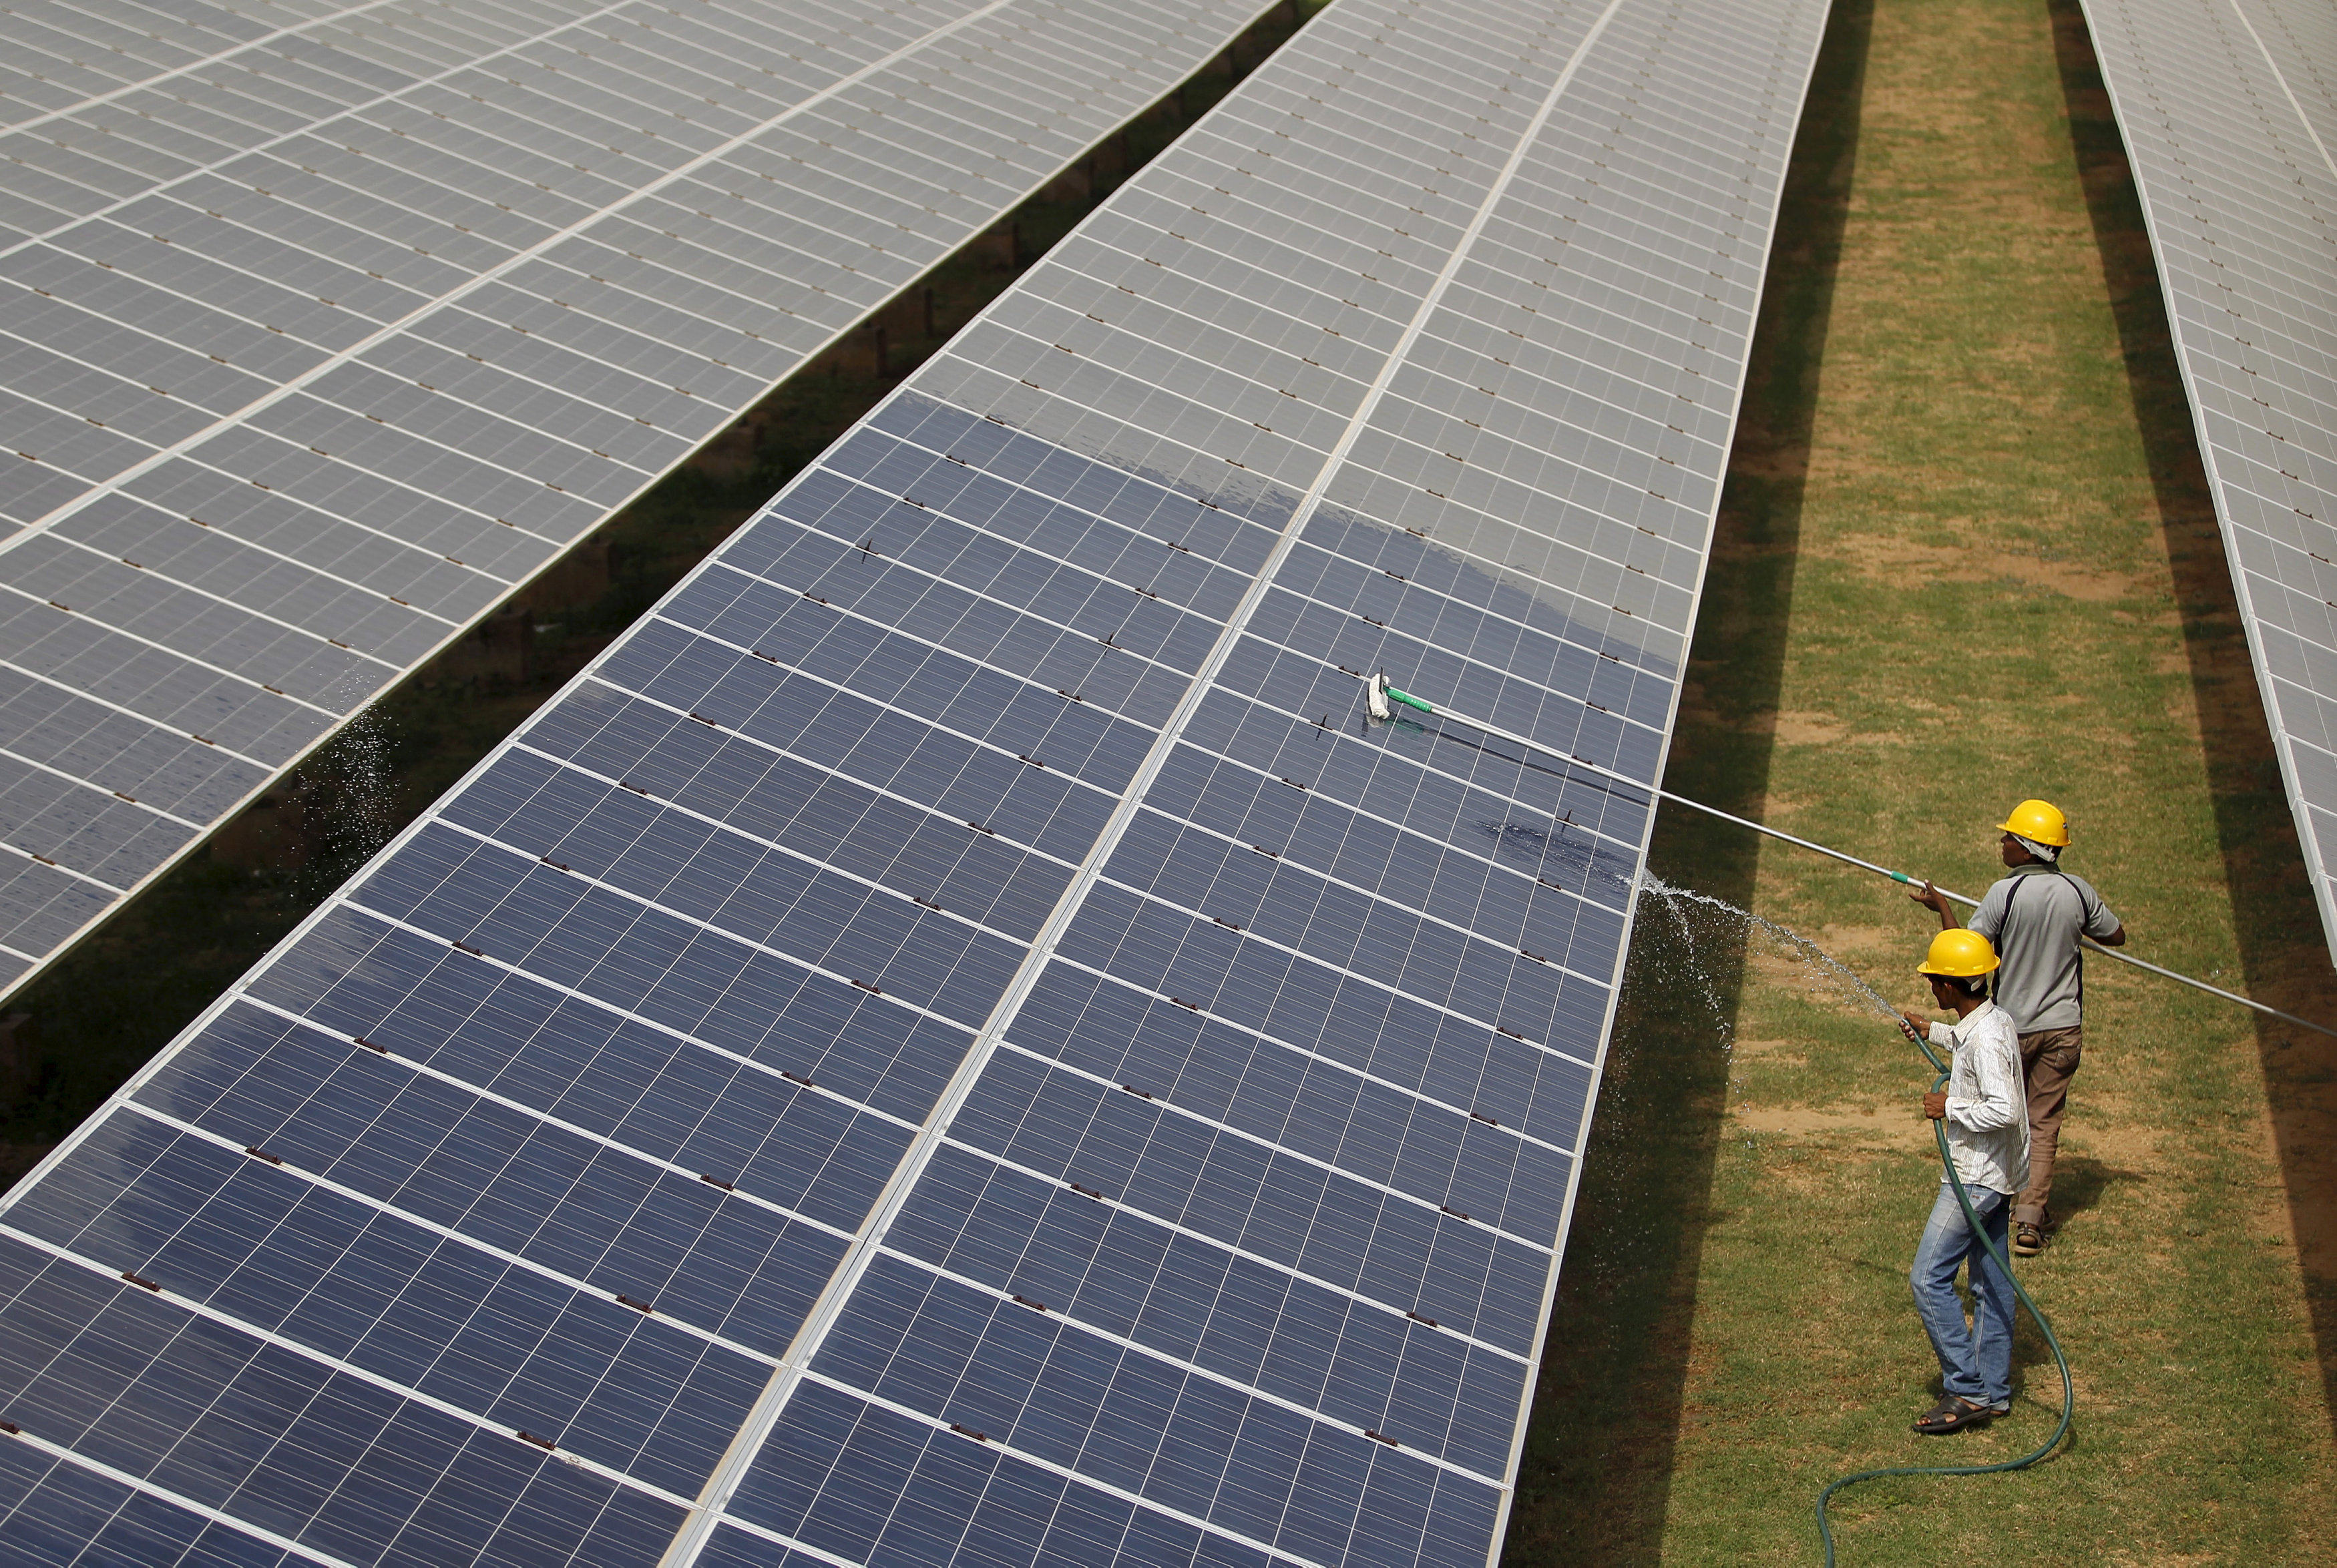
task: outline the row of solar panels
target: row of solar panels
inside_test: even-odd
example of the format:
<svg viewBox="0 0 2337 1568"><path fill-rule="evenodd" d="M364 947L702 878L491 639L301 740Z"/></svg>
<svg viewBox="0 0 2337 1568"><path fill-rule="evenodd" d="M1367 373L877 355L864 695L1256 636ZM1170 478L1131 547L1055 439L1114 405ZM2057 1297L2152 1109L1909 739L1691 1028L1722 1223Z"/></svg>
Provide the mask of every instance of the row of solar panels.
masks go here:
<svg viewBox="0 0 2337 1568"><path fill-rule="evenodd" d="M1792 135L1825 15L1821 0L1757 0L1691 13L1659 0L1338 0L801 477L217 1006L0 1208L0 1510L31 1561L625 1563L1481 1563L1501 1543ZM1551 747L1525 755L1452 731L1362 725L1357 672L1379 667Z"/></svg>
<svg viewBox="0 0 2337 1568"><path fill-rule="evenodd" d="M2332 959L2337 959L2337 12L2289 0L2085 0L2097 54L2125 139L2151 234L2177 353L2248 638Z"/></svg>
<svg viewBox="0 0 2337 1568"><path fill-rule="evenodd" d="M11 124L0 132L0 994L23 980L209 833L377 694L453 639L787 376L1208 61L1266 8L1259 0L950 0L906 5L715 0L429 0L240 13L203 0L44 0L0 19Z"/></svg>

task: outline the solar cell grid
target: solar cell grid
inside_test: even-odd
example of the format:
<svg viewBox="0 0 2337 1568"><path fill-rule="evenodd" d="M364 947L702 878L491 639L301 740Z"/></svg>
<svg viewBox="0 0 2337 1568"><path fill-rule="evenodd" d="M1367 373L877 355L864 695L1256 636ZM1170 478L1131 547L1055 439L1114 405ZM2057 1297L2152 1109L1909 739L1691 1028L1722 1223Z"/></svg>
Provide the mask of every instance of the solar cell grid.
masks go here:
<svg viewBox="0 0 2337 1568"><path fill-rule="evenodd" d="M0 347L10 450L0 453L0 610L44 638L102 645L98 659L0 641L0 665L107 704L117 723L181 766L240 733L256 774L128 857L102 820L112 781L0 729L0 757L53 768L86 824L63 833L44 806L0 811L0 853L57 862L63 879L18 871L0 893L0 987L22 980L386 686L435 653L769 389L1226 45L1257 13L1256 0L1150 0L1131 8L1067 0L953 0L915 5L500 1L248 12L52 5L9 14L8 41L68 93L9 97L0 173L0 282L15 303Z"/></svg>
<svg viewBox="0 0 2337 1568"><path fill-rule="evenodd" d="M1022 840L1084 844L1131 766L1122 719L1048 691L1043 714L993 689L1025 685L918 643L947 668L931 679L857 646L823 667L837 622L829 617L792 658L807 680L827 669L826 706L776 698L779 667L730 649L692 664L702 637L602 666L604 684L637 672L643 697L591 686L484 774L454 812L310 930L308 959L278 966L84 1144L110 1174L59 1173L82 1193L122 1180L110 1140L172 1126L211 1166L264 1163L261 1181L350 1189L340 1207L394 1232L437 1229L406 1250L458 1248L474 1271L508 1253L543 1310L572 1310L580 1292L628 1321L627 1297L738 1355L776 1356L801 1320L803 1284L832 1273L845 1229L863 1217L990 1003L1010 970L1069 868L1035 871ZM472 1393L449 1404L479 1422L568 1429L591 1415L532 1385L507 1399L534 1413L503 1424L497 1400ZM325 1243L281 1227L246 1238L250 1267L283 1284ZM559 1318L548 1329L571 1375L654 1388ZM638 1492L693 1494L667 1443L604 1461ZM115 1224L117 1271L159 1270L199 1298L200 1273ZM139 1168L161 1212L204 1203L150 1165ZM1120 477L1091 490L1149 517L1160 509ZM367 1308L329 1280L308 1289L362 1320ZM910 716L917 706L977 728L949 735ZM269 1329L310 1351L348 1360L318 1335ZM1002 749L1009 743L1052 751L1044 767ZM935 809L983 813L980 831ZM994 684L986 699L965 695L976 675ZM497 1343L522 1332L504 1312ZM253 1211L239 1192L220 1211ZM689 707L652 707L660 690Z"/></svg>
<svg viewBox="0 0 2337 1568"><path fill-rule="evenodd" d="M0 1458L0 1505L7 1508L15 1534L12 1542L28 1563L65 1565L90 1554L123 1561L181 1561L204 1568L272 1568L284 1563L318 1563L337 1568L337 1558L297 1547L284 1538L229 1524L191 1501L93 1469L74 1469L34 1446L12 1446Z"/></svg>
<svg viewBox="0 0 2337 1568"><path fill-rule="evenodd" d="M1341 0L772 504L175 1047L0 1220L43 1271L0 1316L3 1343L69 1290L136 1291L135 1309L362 1388L434 1433L428 1459L500 1507L546 1507L543 1438L636 1534L543 1536L536 1560L744 1562L1476 1563L1497 1545L1597 1072L1784 158L1824 13L1793 0L1708 20L1619 0L1547 11L1492 0L1429 17L1384 0ZM1533 757L1413 727L1358 734L1356 672L1384 663L1445 686L1560 748ZM369 1485L362 1445L337 1435L311 1459L311 1484ZM259 1277L316 1281L282 1320L234 1305ZM320 1524L236 1504L231 1515L322 1544ZM118 1468L172 1495L176 1474L142 1451ZM483 1333L543 1355L464 1359Z"/></svg>
<svg viewBox="0 0 2337 1568"><path fill-rule="evenodd" d="M2337 350L2337 159L2336 32L2326 15L2271 0L2121 0L2087 6L2089 31L2125 140L2157 261L2173 336L2258 678L2332 957L2337 957L2337 574L2326 563L2337 556L2337 382L2328 369Z"/></svg>
<svg viewBox="0 0 2337 1568"><path fill-rule="evenodd" d="M1080 1075L1078 1086L1064 1084L1061 1069L1045 1070L1033 1066L1032 1057L1048 1054L1018 1047L1019 1018L1029 1016L1037 1004L1025 1002L1023 1011L1006 1027L1003 1046L981 1072L953 1124L953 1142L970 1139L977 1147L988 1142L1018 1166L1061 1183L1080 1183L1080 1175L1092 1176L1093 1190L1113 1195L1132 1194L1127 1199L1148 1212L1180 1216L1179 1222L1191 1224L1198 1216L1205 1225L1212 1223L1241 1238L1241 1244L1273 1248L1315 1247L1312 1254L1299 1253L1326 1271L1335 1272L1386 1299L1418 1300L1437 1277L1435 1245L1447 1244L1448 1238L1439 1232L1433 1244L1413 1233L1407 1246L1401 1189L1390 1188L1384 1181L1370 1183L1382 1189L1382 1197L1357 1207L1358 1193L1334 1177L1329 1186L1316 1189L1293 1167L1297 1164L1289 1153L1278 1152L1263 1163L1243 1166L1244 1150L1254 1147L1232 1127L1213 1124L1207 1113L1177 1116L1158 1109L1165 1085L1127 1084L1113 1087L1111 1066L1100 1073ZM1237 976L1243 962L1258 967L1261 949L1271 949L1271 940L1242 917L1254 920L1264 905L1251 891L1226 900L1229 847L1222 836L1197 850L1202 836L1188 833L1175 848L1149 842L1140 816L1118 841L1118 849L1096 880L1051 957L1049 971L1085 959L1087 967L1101 969L1114 964L1136 969L1156 996L1168 996L1180 989L1191 994L1168 999L1167 1008L1192 1006L1197 997L1208 1008L1223 980L1225 992L1237 994L1247 988L1263 998L1286 993L1292 984L1288 972L1274 973L1276 959L1266 959L1266 973L1246 985L1240 979L1227 979L1229 970ZM886 1386L884 1375L872 1368L899 1364L888 1358L914 1356L916 1376L929 1378L937 1363L944 1372L956 1366L948 1385L926 1391L922 1403L914 1398L905 1401L937 1424L945 1416L962 1437L967 1429L983 1431L984 1442L999 1442L998 1428L1004 1427L1019 1456L1026 1440L1043 1458L1049 1422L1032 1418L1027 1412L1061 1403L1057 1399L1032 1399L1026 1406L1014 1403L1013 1391L1025 1386L1032 1375L1041 1378L1036 1388L1046 1388L1045 1376L1026 1371L1036 1358L1032 1350L991 1344L980 1318L998 1321L994 1310L962 1310L953 1316L936 1305L934 1287L880 1273L882 1263L872 1265L854 1288L829 1334L853 1340L849 1350L833 1353L824 1348L815 1358L806 1381L826 1375L822 1387L833 1388L836 1382L865 1390L880 1399L899 1402L908 1385ZM1193 1456L1153 1454L1123 1473L1143 1491L1149 1504L1246 1527L1248 1540L1285 1547L1307 1542L1307 1523L1293 1521L1278 1511L1263 1516L1247 1510L1242 1498L1249 1485L1245 1478L1246 1454L1276 1454L1278 1462L1270 1468L1278 1479L1275 1496L1286 1501L1290 1495L1289 1466L1298 1466L1300 1495L1308 1485L1309 1464L1321 1464L1328 1474L1339 1465L1327 1449L1302 1443L1295 1448L1286 1431L1279 1439L1267 1434L1270 1424L1255 1423L1219 1407L1202 1412L1197 1407L1192 1415L1195 1427L1211 1433L1206 1457L1197 1461ZM1324 936L1340 944L1334 963L1349 969L1347 984L1368 990L1374 979L1390 970L1402 974L1406 962L1420 966L1400 989L1410 1006L1423 1006L1417 993L1427 988L1432 1004L1442 983L1423 987L1415 977L1433 973L1456 979L1463 989L1470 984L1467 963L1448 951L1423 948L1421 931L1427 922L1416 920L1403 933L1374 932L1369 916L1354 909L1331 913L1323 928ZM1322 1560L1439 1560L1448 1543L1439 1542L1438 1508L1467 1513L1446 1494L1435 1494L1437 1501L1423 1503L1416 1477L1394 1485L1383 1507L1379 1493L1365 1490L1362 1514L1377 1521L1395 1521L1393 1541L1341 1540ZM1294 666L1311 661L1315 670L1328 675L1321 649L1327 641L1336 649L1339 639L1302 625L1282 630L1284 636L1312 644L1315 650L1311 660L1301 655L1260 653L1250 657L1265 667L1243 679L1239 672L1248 643L1230 650L1232 656L1211 672L1220 685L1233 691L1247 690L1267 697L1269 705L1296 719L1310 709L1315 685L1295 668L1283 684L1298 689L1286 695L1273 688L1274 671L1285 659ZM1547 1274L1547 1265L1538 1268L1504 1262L1491 1255L1453 1271L1458 1276L1483 1281L1473 1308L1462 1291L1462 1303L1448 1310L1451 1322L1472 1325L1497 1298L1505 1280L1510 1282L1523 1308L1511 1308L1510 1330L1530 1353L1540 1303L1540 1282ZM1565 749L1591 750L1602 763L1618 764L1642 777L1651 774L1661 740L1662 726L1641 728L1648 740L1635 755L1628 722L1613 723L1600 711L1606 705L1591 707L1577 698L1569 698L1567 726L1551 737L1564 740ZM1548 984L1546 955L1529 957L1511 950L1511 956L1478 984L1491 984L1492 991L1471 997L1474 1012L1502 1018L1504 1007L1540 1011L1542 1019L1536 1034L1566 1033L1568 1027L1554 1008L1566 983L1560 979L1548 1002L1537 1004L1531 999L1537 984ZM1165 867L1174 865L1188 881L1178 885L1161 905L1195 909L1201 913L1178 915L1160 930L1142 930L1144 916L1116 906L1115 885L1140 873L1131 871L1130 856ZM1452 1229L1456 1240L1480 1236L1488 1227L1474 1217L1455 1221L1459 1206L1441 1201L1456 1194L1452 1181L1461 1164L1450 1153L1420 1161L1420 1171L1407 1171L1393 1143L1383 1138L1384 1149L1375 1151L1385 1172L1399 1178L1441 1173L1444 1183L1413 1199L1413 1207L1423 1209L1433 1197L1440 1205L1433 1213L1436 1226ZM1345 1154L1348 1165L1372 1169L1374 1154L1363 1152L1373 1130L1368 1119L1349 1111L1344 1123L1338 1111L1321 1112L1305 1118L1312 1126L1343 1126L1358 1138L1357 1147ZM1156 1390L1146 1395L1131 1391L1120 1397L1121 1409L1146 1409L1149 1417L1143 1424L1149 1432L1157 1419L1164 1419L1167 1430L1173 1430L1186 1408L1175 1397ZM1583 1037L1585 1057L1595 1057L1606 1018L1603 992L1594 989L1589 995L1589 1005L1575 1026ZM1667 604L1657 596L1643 602L1639 617L1665 620L1677 634L1686 630L1687 599L1684 594ZM862 1341L869 1334L868 1315L878 1310L878 1303L888 1307L896 1314L914 1310L919 1315L905 1326L893 1325L877 1337L875 1349ZM1592 507L1610 518L1619 511L1628 521L1638 509L1638 504L1618 505L1615 481L1606 480L1601 488L1590 492ZM1523 723L1539 733L1552 734L1551 716L1537 697L1523 712ZM1001 1125L1015 1130L985 1135L983 1114L994 1092L1002 1109L997 1115L1013 1118ZM1378 1406L1378 1420L1394 1426L1399 1417L1387 1414L1392 1407L1402 1410L1403 1419L1421 1419L1423 1408L1398 1399ZM803 1533L800 1538L817 1539L818 1510L815 1504L787 1526ZM1679 486L1707 516L1716 487L1708 478L1698 494L1694 486ZM1625 573L1638 565L1626 558L1602 585L1602 597L1614 598ZM1185 974L1170 979L1162 967L1164 955L1192 954L1191 961ZM1272 622L1271 595L1244 623L1253 632ZM1214 1187L1209 1174L1213 1162L1229 1162L1241 1173ZM1486 507L1512 516L1531 511L1531 497L1522 502L1490 502ZM796 1489L801 1490L800 1469L806 1455L791 1446L787 1454ZM1374 461L1374 451L1358 441L1346 455L1357 466ZM1356 1516L1351 1494L1325 1516L1349 1521ZM1576 642L1591 641L1594 650L1585 657L1596 663L1599 639L1585 637L1573 623L1565 626ZM1423 1445L1434 1455L1436 1424L1433 1418L1423 1421ZM1503 679L1477 701L1501 703L1503 689L1517 689ZM1475 1545L1450 1560L1472 1560L1483 1554L1485 1537L1477 1535ZM999 352L1017 356L1009 361L1020 367L1032 362L1001 337ZM1061 1033L1064 1049L1075 1049L1080 1026L1074 1024ZM1318 729L1314 738L1316 750L1345 747ZM981 356L985 346L971 334L961 352L971 357ZM1619 921L1615 921L1602 946L1611 957L1619 939ZM793 1433L784 1414L774 1432L774 1442L787 1442ZM1414 491L1435 489L1419 471L1405 475ZM1375 1464L1393 1463L1380 1456L1386 1445L1376 1436L1363 1445L1374 1450ZM1393 1499L1407 1495L1416 1505L1411 1512L1413 1530L1404 1531L1405 1508ZM1245 873L1267 861L1252 851L1241 856ZM741 1495L752 1494L758 1483L768 1487L759 1470L751 1472ZM943 1347L954 1343L971 1345L961 1352L963 1364L950 1359ZM1343 1477L1343 1485L1369 1487L1373 1485L1351 1471ZM1648 639L1634 638L1627 644L1644 660ZM1100 1474L1111 1475L1110 1460L1085 1461ZM1309 794L1316 792L1311 775L1292 780ZM1655 477L1653 460L1641 460L1648 464L1631 477ZM1503 1430L1494 1446L1506 1456L1510 1432ZM1188 741L1194 739L1201 723L1198 717L1182 733ZM1565 1163L1561 1160L1550 1163L1559 1173L1561 1190L1565 1183ZM1531 1213L1535 1207L1530 1194L1522 1194L1521 1213ZM1532 976L1522 993L1518 988L1518 973L1522 970ZM1469 672L1458 672L1454 684L1468 690ZM777 1515L767 1515L762 1522L774 1527L787 1521ZM1257 756L1256 745L1233 745L1247 756ZM1595 446L1585 454L1591 460L1585 465L1596 471L1598 455ZM1378 447L1383 453L1398 450L1395 439ZM1676 641L1655 643L1658 651L1678 647ZM1318 912L1324 909L1319 895L1307 902ZM1692 555L1683 562L1691 573L1698 564ZM1351 611L1348 624L1359 628L1363 618ZM1398 1198L1395 1209L1371 1206ZM1197 417L1188 427L1198 432L1206 427ZM1188 1475L1183 1466L1197 1462L1200 1467ZM1388 1250L1374 1262L1374 1246ZM1302 1041L1314 1037L1303 1029L1295 1031ZM1496 1247L1507 1244L1497 1232L1492 1238ZM1497 1309L1489 1321L1498 1324L1503 1320ZM1541 820L1554 829L1562 824L1545 816ZM1206 1194L1220 1190L1225 1196L1213 1200ZM1610 345L1598 351L1613 359ZM1228 929L1247 925L1248 929L1233 935ZM1471 458L1483 457L1482 448L1469 453ZM1684 382L1672 380L1676 397ZM1213 898L1221 900L1222 910L1210 907ZM1640 835L1635 831L1629 841L1635 847ZM1162 427L1157 421L1143 427L1148 430ZM1529 454L1527 461L1539 463L1539 454ZM1327 1041L1333 1032L1325 1029L1321 1037ZM1294 1140L1303 1143L1305 1134L1296 1134ZM1550 891L1535 882L1536 892ZM863 1308L862 1301L873 1299L875 1304ZM1741 336L1735 350L1741 357ZM1201 914L1209 915L1208 924L1202 924ZM1716 479L1716 463L1712 463L1712 478ZM1091 950L1082 947L1090 940L1097 945ZM1002 1388L1008 1403L1001 1407ZM1141 1125L1129 1127L1131 1116ZM1548 1222L1555 1229L1555 1212ZM1086 1134L1071 1131L1084 1126ZM1354 1036L1341 1030L1344 1038Z"/></svg>

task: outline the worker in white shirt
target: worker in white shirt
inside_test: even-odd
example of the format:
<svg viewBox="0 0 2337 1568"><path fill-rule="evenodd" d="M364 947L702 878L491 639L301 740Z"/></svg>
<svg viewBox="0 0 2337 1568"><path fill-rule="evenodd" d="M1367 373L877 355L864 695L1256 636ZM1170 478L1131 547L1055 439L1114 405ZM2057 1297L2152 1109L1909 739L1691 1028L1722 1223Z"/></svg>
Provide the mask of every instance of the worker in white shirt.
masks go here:
<svg viewBox="0 0 2337 1568"><path fill-rule="evenodd" d="M2127 941L2122 924L2088 881L2059 868L2059 857L2071 841L2066 816L2048 801L2028 800L2017 806L2000 825L2000 854L2010 874L1993 884L1970 919L1970 929L1989 939L2003 959L1993 995L2019 1032L2033 1146L2029 1180L2012 1209L2012 1251L2019 1256L2036 1256L2051 1232L2049 1204L2059 1132L2071 1081L2081 1059L2083 993L2082 935L2112 948ZM1936 911L1945 930L1958 924L1947 899L1928 882L1912 898Z"/></svg>
<svg viewBox="0 0 2337 1568"><path fill-rule="evenodd" d="M1941 1366L1942 1398L1912 1425L1918 1434L1939 1435L1985 1425L2009 1408L2015 1294L2009 1276L1996 1259L2004 1247L2012 1201L2027 1181L2029 1137L2019 1041L2009 1014L1987 997L1989 978L2000 962L1987 939L1970 930L1945 930L1934 937L1919 971L1928 979L1937 1005L1957 1015L1953 1024L1933 1022L1912 1013L1902 1013L1903 1028L1952 1052L1947 1089L1923 1096L1924 1115L1943 1123L1950 1156L1982 1231L1974 1232L1945 1173L1909 1274L1914 1300ZM1967 1268L1974 1310L1969 1326L1954 1285L1960 1268Z"/></svg>

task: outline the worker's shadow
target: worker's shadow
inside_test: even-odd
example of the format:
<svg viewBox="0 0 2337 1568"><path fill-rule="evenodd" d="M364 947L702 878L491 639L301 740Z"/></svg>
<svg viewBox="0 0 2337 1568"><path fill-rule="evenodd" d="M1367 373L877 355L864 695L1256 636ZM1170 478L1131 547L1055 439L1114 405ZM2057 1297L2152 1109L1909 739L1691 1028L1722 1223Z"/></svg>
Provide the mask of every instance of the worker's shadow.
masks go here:
<svg viewBox="0 0 2337 1568"><path fill-rule="evenodd" d="M2084 1270L2083 1255L2089 1246L2127 1244L2136 1238L2102 1236L2106 1217L2095 1212L2113 1187L2146 1183L2150 1178L2143 1172L2107 1164L2097 1159L2064 1154L2055 1162L2050 1208L2056 1230L2042 1257L2015 1261L2020 1281L2049 1318L2061 1304L2056 1300L2057 1279ZM2017 1323L2015 1342L2016 1397L2039 1400L2058 1407L2060 1390L2050 1349L2033 1320L2024 1311Z"/></svg>
<svg viewBox="0 0 2337 1568"><path fill-rule="evenodd" d="M2105 1193L2114 1186L2146 1183L2149 1178L2141 1172L2107 1164L2097 1159L2063 1154L2056 1159L2052 1179L2051 1214L2057 1227L2056 1245L2062 1236L2071 1236L2095 1228L2084 1216L2097 1205Z"/></svg>

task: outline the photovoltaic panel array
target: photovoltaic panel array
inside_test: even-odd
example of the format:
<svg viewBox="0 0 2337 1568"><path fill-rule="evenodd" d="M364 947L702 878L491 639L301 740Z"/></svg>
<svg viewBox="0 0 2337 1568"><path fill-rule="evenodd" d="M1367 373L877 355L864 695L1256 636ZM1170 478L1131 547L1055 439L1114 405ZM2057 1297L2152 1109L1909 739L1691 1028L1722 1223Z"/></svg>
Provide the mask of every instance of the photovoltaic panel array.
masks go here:
<svg viewBox="0 0 2337 1568"><path fill-rule="evenodd" d="M91 1541L156 1560L667 1563L1480 1564L1501 1543L1792 135L1824 17L1814 0L1696 10L1665 0L1337 1L787 490L59 1151L0 1212L0 1412L13 1427L3 1522L62 1563ZM1358 672L1377 667L1553 747L1526 755L1455 730L1363 725Z"/></svg>
<svg viewBox="0 0 2337 1568"><path fill-rule="evenodd" d="M2146 217L2176 346L2244 622L2332 959L2337 959L2337 12L2293 0L2086 0L2085 10Z"/></svg>
<svg viewBox="0 0 2337 1568"><path fill-rule="evenodd" d="M389 0L354 5L38 0L0 15L0 994L5 994L241 806L371 698L454 638L787 376L1225 48L1265 0Z"/></svg>

